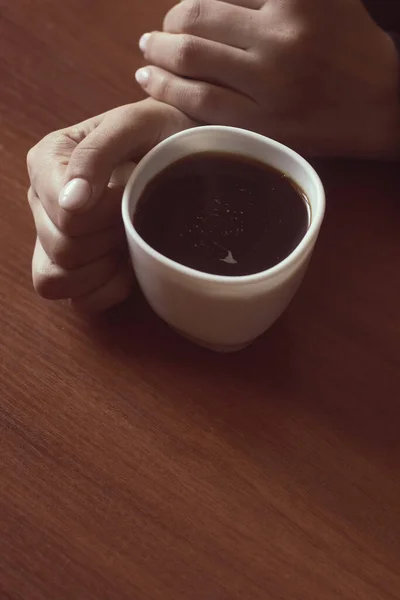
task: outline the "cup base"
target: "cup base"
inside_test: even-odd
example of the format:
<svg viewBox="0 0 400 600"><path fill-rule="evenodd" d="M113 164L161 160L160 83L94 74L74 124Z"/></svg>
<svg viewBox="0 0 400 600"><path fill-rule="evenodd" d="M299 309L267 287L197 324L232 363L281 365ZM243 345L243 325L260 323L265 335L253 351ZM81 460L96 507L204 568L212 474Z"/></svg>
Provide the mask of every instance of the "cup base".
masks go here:
<svg viewBox="0 0 400 600"><path fill-rule="evenodd" d="M181 336L193 343L204 348L215 352L222 353L234 353L242 350L246 348L252 344L253 340L251 340L245 343L232 345L216 344L204 341L188 334L174 327L172 329Z"/></svg>

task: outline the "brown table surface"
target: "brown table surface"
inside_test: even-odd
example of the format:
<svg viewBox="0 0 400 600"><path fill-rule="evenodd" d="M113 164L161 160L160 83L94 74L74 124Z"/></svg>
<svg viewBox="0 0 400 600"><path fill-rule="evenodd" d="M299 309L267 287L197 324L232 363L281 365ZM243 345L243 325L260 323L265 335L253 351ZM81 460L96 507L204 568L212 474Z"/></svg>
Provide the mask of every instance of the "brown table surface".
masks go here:
<svg viewBox="0 0 400 600"><path fill-rule="evenodd" d="M66 303L47 303L34 295L29 270L35 231L26 201L25 152L47 132L140 97L132 76L140 61L137 40L141 33L158 26L169 0L68 0L0 0L0 8L0 502L0 600L256 600L389 600L400 599L400 185L397 165L336 162L318 164L328 193L327 217L310 271L295 301L280 322L250 348L233 356L215 355L180 339L155 317L139 296L108 314L90 320L74 314Z"/></svg>

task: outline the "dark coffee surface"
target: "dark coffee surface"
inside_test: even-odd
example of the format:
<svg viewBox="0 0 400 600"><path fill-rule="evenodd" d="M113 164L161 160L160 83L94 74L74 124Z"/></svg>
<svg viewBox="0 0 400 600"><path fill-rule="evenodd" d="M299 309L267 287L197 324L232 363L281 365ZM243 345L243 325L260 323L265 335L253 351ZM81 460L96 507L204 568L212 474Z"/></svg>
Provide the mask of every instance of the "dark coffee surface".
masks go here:
<svg viewBox="0 0 400 600"><path fill-rule="evenodd" d="M140 199L134 218L134 226L143 239L158 252L179 263L207 273L229 276L242 276L259 272L278 264L294 250L306 233L309 223L308 203L304 195L286 175L259 162L235 154L213 153L199 153L175 162L162 172L147 185Z"/></svg>

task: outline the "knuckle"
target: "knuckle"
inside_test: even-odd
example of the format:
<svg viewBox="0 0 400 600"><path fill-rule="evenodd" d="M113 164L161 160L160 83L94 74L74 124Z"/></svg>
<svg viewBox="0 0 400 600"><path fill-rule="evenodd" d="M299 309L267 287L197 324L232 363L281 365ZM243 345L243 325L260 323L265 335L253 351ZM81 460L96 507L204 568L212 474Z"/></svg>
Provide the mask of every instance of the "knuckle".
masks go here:
<svg viewBox="0 0 400 600"><path fill-rule="evenodd" d="M41 241L42 245L46 245L46 251L50 259L57 265L66 269L72 269L77 267L82 260L79 262L79 254L76 250L74 240L67 237L62 234L55 234L46 243Z"/></svg>
<svg viewBox="0 0 400 600"><path fill-rule="evenodd" d="M150 83L148 91L151 96L158 100L167 101L171 101L172 91L172 80L171 76L167 73L162 73L159 77L155 78L150 78Z"/></svg>
<svg viewBox="0 0 400 600"><path fill-rule="evenodd" d="M63 146L72 142L78 146L85 138L85 133L83 129L81 124L77 124L65 129L60 130L50 135L53 137L53 142L55 146L63 147Z"/></svg>
<svg viewBox="0 0 400 600"><path fill-rule="evenodd" d="M210 86L200 84L191 86L183 90L183 102L191 107L192 112L197 115L202 120L207 118L206 115L219 115L221 105L216 91Z"/></svg>
<svg viewBox="0 0 400 600"><path fill-rule="evenodd" d="M56 221L56 225L60 232L67 236L73 236L76 234L77 226L77 220L79 224L79 217L70 213L66 211L58 211Z"/></svg>
<svg viewBox="0 0 400 600"><path fill-rule="evenodd" d="M194 33L196 32L201 21L204 13L204 8L202 0L187 0L181 3L180 7L180 11L179 17L176 21L176 28L178 32L187 33Z"/></svg>
<svg viewBox="0 0 400 600"><path fill-rule="evenodd" d="M175 58L176 66L176 70L180 73L185 74L190 71L194 64L196 59L197 51L196 44L193 37L187 34L183 34L180 40L177 53Z"/></svg>
<svg viewBox="0 0 400 600"><path fill-rule="evenodd" d="M32 261L32 278L33 286L37 294L46 299L55 300L69 297L68 290L69 273L59 266L55 264L45 251L38 237L37 239Z"/></svg>
<svg viewBox="0 0 400 600"><path fill-rule="evenodd" d="M61 275L51 271L44 271L39 268L33 268L32 274L33 286L37 294L43 298L49 300L60 299L67 296L62 292L62 280Z"/></svg>
<svg viewBox="0 0 400 600"><path fill-rule="evenodd" d="M34 289L39 296L45 299L52 299L53 297L51 291L51 285L49 285L49 278L43 274L35 272L33 272L33 285Z"/></svg>
<svg viewBox="0 0 400 600"><path fill-rule="evenodd" d="M26 159L26 164L29 176L32 183L34 186L37 174L42 164L46 162L56 147L61 135L60 131L56 131L46 135L35 145L28 151Z"/></svg>
<svg viewBox="0 0 400 600"><path fill-rule="evenodd" d="M279 30L276 34L276 38L275 42L278 47L284 52L292 52L295 50L297 50L307 44L309 36L307 28L302 27L298 24L295 26L291 25L286 26Z"/></svg>
<svg viewBox="0 0 400 600"><path fill-rule="evenodd" d="M78 263L84 262L84 257L81 252L82 236L78 237L66 234L57 227L49 220L42 219L40 215L37 217L37 210L33 205L32 211L34 215L36 234L42 246L53 263L64 268L75 268ZM33 199L33 204L37 201Z"/></svg>
<svg viewBox="0 0 400 600"><path fill-rule="evenodd" d="M202 83L189 82L166 73L156 79L150 92L153 98L166 103L190 115L191 117L200 122L209 120L210 116L214 115L214 120L217 122L221 111L221 99L217 89L212 86Z"/></svg>

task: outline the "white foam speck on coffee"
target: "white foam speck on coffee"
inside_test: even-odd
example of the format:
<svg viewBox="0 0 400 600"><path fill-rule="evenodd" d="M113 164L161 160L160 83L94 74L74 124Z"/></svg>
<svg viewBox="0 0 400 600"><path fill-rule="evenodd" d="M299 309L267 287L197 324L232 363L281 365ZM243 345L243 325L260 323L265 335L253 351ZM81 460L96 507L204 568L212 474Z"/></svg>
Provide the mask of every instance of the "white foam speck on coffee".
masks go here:
<svg viewBox="0 0 400 600"><path fill-rule="evenodd" d="M223 262L230 264L237 264L237 262L234 258L231 252L232 251L228 251L228 253L226 257L222 259L219 259Z"/></svg>

